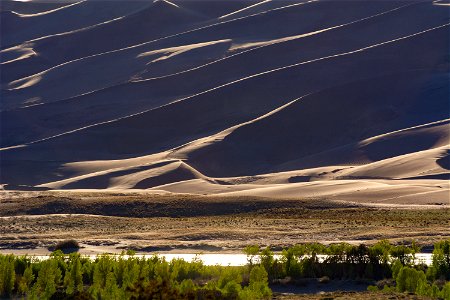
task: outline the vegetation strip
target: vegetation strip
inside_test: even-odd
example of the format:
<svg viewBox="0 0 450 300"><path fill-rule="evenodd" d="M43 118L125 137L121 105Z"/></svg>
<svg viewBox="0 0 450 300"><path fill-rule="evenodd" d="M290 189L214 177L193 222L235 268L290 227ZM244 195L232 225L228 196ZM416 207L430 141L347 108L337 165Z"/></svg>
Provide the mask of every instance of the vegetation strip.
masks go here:
<svg viewBox="0 0 450 300"><path fill-rule="evenodd" d="M331 280L356 279L375 283L368 288L372 292L406 292L435 298L450 299L450 240L443 240L434 245L431 265L421 264L414 264L415 255L421 250L414 242L410 246L400 245L395 246L386 241L381 241L370 247L363 244L355 246L344 243L334 244L327 246L316 243L297 245L283 250L280 257L276 257L269 247L262 249L257 245L245 247L248 264L244 266L206 266L198 259L188 262L181 259L175 259L169 262L156 255L150 258L139 257L132 251L124 252L121 256L101 255L92 260L75 252L67 255L62 252L68 248L60 246L47 260L38 260L28 256L0 255L0 295L11 298L22 297L29 299L269 299L273 296L270 286L279 285L294 285L303 279L319 278L321 282L325 283ZM73 249L74 241L65 243ZM319 255L326 255L325 259L320 259Z"/></svg>

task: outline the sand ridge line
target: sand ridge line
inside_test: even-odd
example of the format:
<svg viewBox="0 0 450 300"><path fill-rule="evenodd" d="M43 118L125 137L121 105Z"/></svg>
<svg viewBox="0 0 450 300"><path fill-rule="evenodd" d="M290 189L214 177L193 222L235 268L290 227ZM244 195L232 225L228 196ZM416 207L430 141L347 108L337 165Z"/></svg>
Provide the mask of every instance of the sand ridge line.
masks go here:
<svg viewBox="0 0 450 300"><path fill-rule="evenodd" d="M38 13L32 14L21 14L13 11L15 14L21 17L27 18L31 17L35 17L45 15L68 8L73 6L78 5L82 3L88 1L86 0L82 0L77 2L69 4L68 5L53 9L53 10L46 11Z"/></svg>
<svg viewBox="0 0 450 300"><path fill-rule="evenodd" d="M294 67L329 59L345 56L361 52L407 39L429 32L449 26L450 22L442 25L433 27L419 32L383 42L361 48L355 50L337 54L314 59L293 64L288 65L252 75L224 84L190 96L179 99L163 105L136 113L110 120L89 125L52 136L27 143L24 145L30 145L73 133L89 128L111 123L121 120L144 114L150 111L156 110L183 101L194 98L197 96L205 94L234 84L246 80ZM0 148L0 152L6 150L5 148Z"/></svg>
<svg viewBox="0 0 450 300"><path fill-rule="evenodd" d="M418 3L411 3L404 5L383 12L366 17L342 24L310 32L298 35L290 36L272 40L263 43L262 45L235 53L225 57L197 67L167 75L156 77L139 80L135 80L131 82L142 82L161 79L181 74L190 72L196 70L230 59L234 57L266 47L306 37L313 36L318 34L336 29L355 24L393 12L401 9L407 7L411 6Z"/></svg>
<svg viewBox="0 0 450 300"><path fill-rule="evenodd" d="M206 67L235 57L250 52L266 47L286 42L315 35L332 30L351 25L371 19L414 5L419 3L410 3L389 10L366 17L342 24L326 28L311 32L293 36L286 37L269 41L259 46L238 52L217 60L192 68L171 74L138 80L130 80L117 83L98 89L90 91L64 99L58 100L58 102L72 99L104 90L131 82L142 82L162 79L186 73ZM26 77L24 77L13 81L9 84L20 81L31 79L34 77L43 75L56 68L66 65L65 63ZM85 59L91 58L98 55L108 54L113 52L104 52L96 55L84 57L79 59L67 62L67 63L71 63ZM48 103L52 103L57 101L51 101L53 102L48 102L30 105L19 108L20 109L38 105L44 105ZM151 51L151 52L167 50L168 49L160 49ZM117 50L120 51L127 50L131 48L125 48ZM13 88L9 90L20 89L22 86L18 88ZM212 42L200 43L203 44L210 43Z"/></svg>
<svg viewBox="0 0 450 300"><path fill-rule="evenodd" d="M9 48L0 50L0 53L4 51L12 49L12 48L20 46L24 44L33 44L33 42L35 42L49 38L54 37L62 36L91 29L99 26L103 25L120 20L135 13L139 11L140 10L138 10L128 14L108 20L95 24L69 31L52 34L24 41L21 44L15 45ZM82 0L76 4L80 4L86 2L87 2L87 0ZM67 62L68 63L79 60L80 59L76 59L71 61ZM65 63L55 66L56 67L66 64L67 63ZM71 4L70 6L74 5L75 4ZM53 68L53 67L49 69L47 70L49 70ZM62 8L57 9L58 10ZM64 7L65 8L68 6ZM97 55L92 55L95 56ZM79 58L82 59L84 58ZM38 74L41 72L37 73Z"/></svg>
<svg viewBox="0 0 450 300"><path fill-rule="evenodd" d="M31 76L41 75L42 74L49 71L74 62L94 57L117 52L121 51L135 48L152 43L170 38L205 29L228 23L247 18L263 14L272 11L274 11L291 7L319 1L320 0L310 0L310 1L289 5L285 7L277 8L264 12L257 13L252 15L241 17L234 19L212 24L189 30L155 39L153 40L138 44L123 48L108 51L91 55L84 57L78 58L55 66L48 69L29 76L21 79L25 79ZM88 29L89 27L86 28L59 34L54 35L55 36L63 35ZM50 35L45 37L23 42L28 44L44 38L52 37L53 35ZM123 18L121 17L116 19L104 22L107 23ZM102 25L101 23L97 25ZM91 27L96 25L92 25Z"/></svg>
<svg viewBox="0 0 450 300"><path fill-rule="evenodd" d="M219 17L218 18L218 19L222 19L230 16L247 10L255 7L272 1L273 0L264 0L262 1L249 6L243 8L238 10Z"/></svg>

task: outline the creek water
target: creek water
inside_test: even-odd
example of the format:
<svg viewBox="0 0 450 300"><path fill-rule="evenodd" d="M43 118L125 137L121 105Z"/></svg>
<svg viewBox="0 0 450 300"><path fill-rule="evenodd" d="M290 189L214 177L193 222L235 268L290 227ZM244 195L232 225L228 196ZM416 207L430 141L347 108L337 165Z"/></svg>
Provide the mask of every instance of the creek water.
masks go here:
<svg viewBox="0 0 450 300"><path fill-rule="evenodd" d="M218 253L208 254L190 254L182 253L178 254L174 253L155 253L153 254L137 254L133 257L146 258L150 258L156 255L162 258L165 258L166 261L170 261L174 259L182 259L188 262L190 262L194 260L198 260L202 261L204 265L237 266L245 266L248 262L246 254L232 254L226 253L222 254ZM418 264L424 263L425 264L430 265L432 260L432 253L416 253L415 263ZM49 255L41 256L37 255L32 257L41 260L49 258ZM95 259L98 255L81 255L84 257L88 257L91 259ZM318 255L319 261L323 261L328 255ZM282 259L282 255L274 255L274 259ZM253 261L258 263L259 257L255 257ZM130 256L124 255L122 256L127 259ZM111 255L116 257L119 255Z"/></svg>

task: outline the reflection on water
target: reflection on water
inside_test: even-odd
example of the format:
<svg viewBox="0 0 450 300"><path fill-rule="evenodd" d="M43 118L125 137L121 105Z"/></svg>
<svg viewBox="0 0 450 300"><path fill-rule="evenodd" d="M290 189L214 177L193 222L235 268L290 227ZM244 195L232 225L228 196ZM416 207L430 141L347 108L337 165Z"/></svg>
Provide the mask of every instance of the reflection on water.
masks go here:
<svg viewBox="0 0 450 300"><path fill-rule="evenodd" d="M168 261L175 259L182 259L189 262L195 260L200 260L206 265L234 266L243 266L248 263L246 254L176 254L172 253L168 254L163 254L155 253L153 254L137 254L133 257L144 258L150 258L156 255L160 257L164 257ZM424 263L425 264L430 265L432 260L432 254L428 253L417 253L416 256L415 263L418 264ZM32 256L39 260L46 259L50 256ZM88 257L91 259L95 259L98 255L81 255L84 257ZM319 260L322 261L328 256L326 255L318 255ZM282 255L274 255L274 259L282 259ZM252 261L258 262L258 258L256 258ZM123 258L127 258L130 256L124 255Z"/></svg>

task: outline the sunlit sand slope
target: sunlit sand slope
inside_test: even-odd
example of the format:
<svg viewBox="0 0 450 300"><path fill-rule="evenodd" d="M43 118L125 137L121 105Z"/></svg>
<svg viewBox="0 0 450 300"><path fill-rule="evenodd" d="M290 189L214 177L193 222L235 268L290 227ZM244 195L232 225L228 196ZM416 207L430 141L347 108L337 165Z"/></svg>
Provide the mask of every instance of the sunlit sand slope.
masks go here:
<svg viewBox="0 0 450 300"><path fill-rule="evenodd" d="M145 190L149 193L181 193L300 199L323 199L383 205L396 204L450 204L448 179L450 175L450 104L449 81L450 7L438 1L262 1L98 1L86 0L57 3L5 1L1 11L1 96L0 182L4 189L42 189Z"/></svg>

